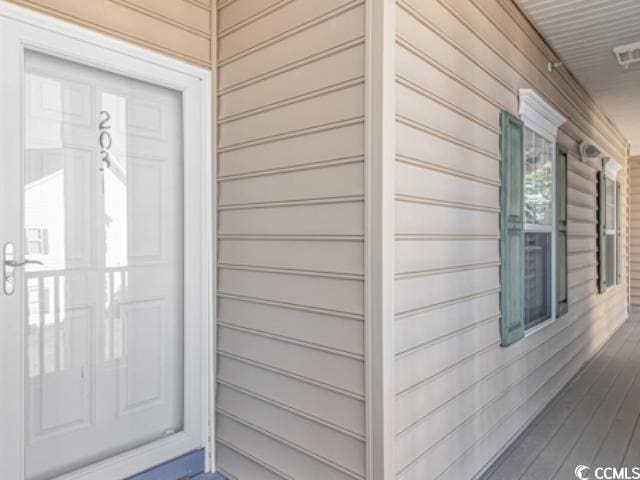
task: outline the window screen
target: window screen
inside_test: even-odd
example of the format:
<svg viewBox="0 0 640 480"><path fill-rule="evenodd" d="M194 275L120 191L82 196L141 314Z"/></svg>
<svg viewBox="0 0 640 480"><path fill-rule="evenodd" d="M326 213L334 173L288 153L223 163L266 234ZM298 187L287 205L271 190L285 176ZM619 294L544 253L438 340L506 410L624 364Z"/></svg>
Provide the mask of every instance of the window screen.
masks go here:
<svg viewBox="0 0 640 480"><path fill-rule="evenodd" d="M551 235L546 233L525 232L525 328L530 328L549 318L551 314L551 277L549 273L551 269Z"/></svg>

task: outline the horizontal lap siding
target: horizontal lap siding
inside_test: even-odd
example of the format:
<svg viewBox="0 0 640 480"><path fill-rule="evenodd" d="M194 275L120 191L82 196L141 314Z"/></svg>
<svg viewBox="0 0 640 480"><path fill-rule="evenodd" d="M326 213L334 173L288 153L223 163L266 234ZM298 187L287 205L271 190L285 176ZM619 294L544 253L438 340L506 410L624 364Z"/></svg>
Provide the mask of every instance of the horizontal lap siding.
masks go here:
<svg viewBox="0 0 640 480"><path fill-rule="evenodd" d="M626 165L626 143L571 77L546 72L548 48L517 10L506 0L475 0L467 2L448 0L397 0L396 96L397 136L396 165L396 252L395 333L396 365L395 454L397 479L473 478L481 473L627 317L627 281L601 295L597 294L597 260L596 227L597 214L596 165L579 161L577 142L589 136ZM500 348L499 325L499 178L500 174L499 113L503 108L517 115L518 88L535 88L569 119L560 131L558 141L569 147L568 210L569 314L509 348ZM623 221L627 226L626 174L623 170Z"/></svg>
<svg viewBox="0 0 640 480"><path fill-rule="evenodd" d="M211 8L209 0L94 0L87 1L76 0L10 0L17 4L55 16L91 29L96 30L187 61L205 68L211 68Z"/></svg>
<svg viewBox="0 0 640 480"><path fill-rule="evenodd" d="M364 479L365 451L364 308L364 2L349 0L307 1L237 0L218 4L218 336L217 467L231 479Z"/></svg>
<svg viewBox="0 0 640 480"><path fill-rule="evenodd" d="M631 303L634 305L640 305L640 157L637 156L630 159L630 256L630 291Z"/></svg>

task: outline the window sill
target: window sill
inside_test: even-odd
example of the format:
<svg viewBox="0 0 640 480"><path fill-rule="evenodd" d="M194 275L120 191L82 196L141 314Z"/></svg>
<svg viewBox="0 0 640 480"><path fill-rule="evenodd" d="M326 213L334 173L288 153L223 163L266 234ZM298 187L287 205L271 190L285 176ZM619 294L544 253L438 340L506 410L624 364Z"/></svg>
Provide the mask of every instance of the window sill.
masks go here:
<svg viewBox="0 0 640 480"><path fill-rule="evenodd" d="M524 338L527 338L535 334L544 329L548 326L553 324L555 322L556 318L550 318L533 327L525 331L525 335Z"/></svg>
<svg viewBox="0 0 640 480"><path fill-rule="evenodd" d="M598 291L597 294L600 295L607 293L610 290L615 289L623 285L622 281L621 283L618 283L606 286L603 291Z"/></svg>

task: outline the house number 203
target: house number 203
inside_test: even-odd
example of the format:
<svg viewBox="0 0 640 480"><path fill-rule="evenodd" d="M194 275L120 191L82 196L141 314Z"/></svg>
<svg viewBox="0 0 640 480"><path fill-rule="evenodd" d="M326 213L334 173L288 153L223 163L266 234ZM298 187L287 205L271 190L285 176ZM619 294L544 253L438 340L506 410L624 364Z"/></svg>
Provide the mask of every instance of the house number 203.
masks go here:
<svg viewBox="0 0 640 480"><path fill-rule="evenodd" d="M99 124L99 142L102 165L99 171L104 171L104 168L110 168L111 164L110 155L110 151L112 144L112 138L109 132L111 128L110 122L111 118L111 114L107 111L103 110L100 114L102 118Z"/></svg>

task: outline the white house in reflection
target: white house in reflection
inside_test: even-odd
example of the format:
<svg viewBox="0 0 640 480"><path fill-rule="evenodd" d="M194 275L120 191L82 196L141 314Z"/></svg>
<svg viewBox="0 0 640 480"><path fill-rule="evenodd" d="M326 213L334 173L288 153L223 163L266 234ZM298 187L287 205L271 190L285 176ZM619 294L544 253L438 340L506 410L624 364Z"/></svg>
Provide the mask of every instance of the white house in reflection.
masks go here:
<svg viewBox="0 0 640 480"><path fill-rule="evenodd" d="M73 309L67 308L65 291L84 283L88 284L103 280L105 311L103 338L104 360L121 358L124 348L123 328L115 299L124 299L123 292L126 284L127 246L127 189L126 166L126 104L124 98L110 94L102 94L102 107L118 114L118 129L113 132L118 141L118 156L113 155L110 168L105 171L101 185L94 170L98 167L97 152L90 149L62 147L65 130L63 116L60 112L62 105L73 103L73 90L61 88L60 83L37 75L28 75L27 84L32 95L28 97L27 109L31 115L27 131L27 156L25 176L25 226L24 253L29 259L41 261L44 265L28 265L26 271L28 290L29 346L29 373L31 377L62 371L87 360L81 352L82 345L73 345L74 338L83 344L82 334L90 325L71 325L70 318ZM92 232L100 218L104 218L104 238L100 244L93 243ZM103 214L96 215L95 197L104 199ZM104 277L92 268L104 268ZM40 109L33 105L39 99ZM93 194L99 188L102 195Z"/></svg>

